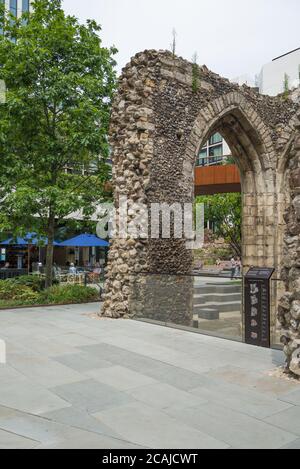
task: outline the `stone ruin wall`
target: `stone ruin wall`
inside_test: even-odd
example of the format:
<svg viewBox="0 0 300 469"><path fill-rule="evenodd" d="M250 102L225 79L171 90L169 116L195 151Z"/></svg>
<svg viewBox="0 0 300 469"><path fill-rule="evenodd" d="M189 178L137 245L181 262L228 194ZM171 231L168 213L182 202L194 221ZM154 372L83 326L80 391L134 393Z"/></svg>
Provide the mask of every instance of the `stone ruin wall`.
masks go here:
<svg viewBox="0 0 300 469"><path fill-rule="evenodd" d="M282 275L287 291L279 309L280 322L285 329L286 353L295 357L300 350L299 243L300 218L299 169L299 153L300 131L298 119L299 104L288 100L263 96L246 86L240 87L209 71L205 66L196 68L190 63L167 52L157 51L146 51L136 55L123 70L113 108L110 135L110 141L113 151L113 178L115 205L118 210L119 196L126 195L131 202L148 205L152 202L181 203L193 201L194 167L197 151L213 131L219 130L229 143L241 172L243 192L243 254L245 270L251 265L276 267L277 276ZM165 296L152 294L148 300L136 307L131 298L145 287L144 273L167 274L190 274L192 266L192 252L185 249L184 240L116 239L112 242L108 265L105 298L102 314L114 318L138 316L143 308L160 308L167 312L168 303L164 304ZM191 283L186 284L183 277L176 277L182 279L181 286L177 284L177 296L178 311L191 308ZM160 282L163 290L164 277L154 286L157 294Z"/></svg>
<svg viewBox="0 0 300 469"><path fill-rule="evenodd" d="M296 125L298 131L290 151L290 155L287 168L286 183L290 187L291 202L286 211L284 217L286 223L281 276L286 288L286 294L280 299L278 310L278 318L282 328L282 342L284 346L284 351L287 357L287 368L295 374L300 376L300 124Z"/></svg>

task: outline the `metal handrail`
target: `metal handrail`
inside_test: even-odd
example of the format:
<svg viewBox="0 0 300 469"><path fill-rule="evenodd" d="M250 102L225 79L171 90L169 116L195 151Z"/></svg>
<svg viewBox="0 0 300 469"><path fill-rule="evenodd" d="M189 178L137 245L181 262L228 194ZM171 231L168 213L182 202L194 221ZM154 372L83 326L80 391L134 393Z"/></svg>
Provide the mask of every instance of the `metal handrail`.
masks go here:
<svg viewBox="0 0 300 469"><path fill-rule="evenodd" d="M228 158L232 158L232 155L221 155L223 156L208 157L198 158L197 161L196 167L207 167L220 165L219 163L225 162ZM210 163L204 164L206 165L198 165L198 163L201 159L203 160L207 160L208 163L211 158L212 159L214 158L218 160L218 161Z"/></svg>

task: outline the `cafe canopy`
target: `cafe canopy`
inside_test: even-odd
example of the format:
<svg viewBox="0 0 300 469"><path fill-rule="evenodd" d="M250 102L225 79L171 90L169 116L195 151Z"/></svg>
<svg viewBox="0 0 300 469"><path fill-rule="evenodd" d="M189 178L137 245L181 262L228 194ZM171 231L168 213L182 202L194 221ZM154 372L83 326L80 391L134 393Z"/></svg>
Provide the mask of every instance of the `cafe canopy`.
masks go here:
<svg viewBox="0 0 300 469"><path fill-rule="evenodd" d="M75 237L65 241L59 244L59 246L64 247L109 247L109 243L106 241L100 238L95 235L89 234L82 234Z"/></svg>
<svg viewBox="0 0 300 469"><path fill-rule="evenodd" d="M28 232L24 237L19 237L7 239L7 240L0 243L1 245L8 246L10 245L15 246L30 246L28 245L34 246L47 245L48 243L48 239L44 237L39 237L36 233L32 233ZM55 242L54 243L55 246L59 246L59 243Z"/></svg>

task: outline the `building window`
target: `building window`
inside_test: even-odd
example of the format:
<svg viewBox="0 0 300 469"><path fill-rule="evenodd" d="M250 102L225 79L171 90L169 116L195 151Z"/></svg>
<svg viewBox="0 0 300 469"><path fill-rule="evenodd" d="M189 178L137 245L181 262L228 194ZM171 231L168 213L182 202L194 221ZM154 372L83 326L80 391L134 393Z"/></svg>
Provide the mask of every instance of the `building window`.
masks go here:
<svg viewBox="0 0 300 469"><path fill-rule="evenodd" d="M198 157L197 166L208 166L221 164L223 159L224 154L223 141L223 137L218 133L214 133L209 139L200 151Z"/></svg>
<svg viewBox="0 0 300 469"><path fill-rule="evenodd" d="M10 0L10 13L16 17L17 17L18 5L18 4L17 0Z"/></svg>
<svg viewBox="0 0 300 469"><path fill-rule="evenodd" d="M215 146L209 147L209 157L219 157L223 156L223 144L219 145L217 145Z"/></svg>
<svg viewBox="0 0 300 469"><path fill-rule="evenodd" d="M0 27L0 33L2 36L3 32L3 24L1 24ZM4 4L5 7L5 0L0 0L0 5L3 4Z"/></svg>
<svg viewBox="0 0 300 469"><path fill-rule="evenodd" d="M25 12L29 12L29 2L30 4L29 0L22 0L22 10L25 14Z"/></svg>
<svg viewBox="0 0 300 469"><path fill-rule="evenodd" d="M223 140L222 136L220 135L222 134L216 133L212 135L209 140L209 145L222 144Z"/></svg>

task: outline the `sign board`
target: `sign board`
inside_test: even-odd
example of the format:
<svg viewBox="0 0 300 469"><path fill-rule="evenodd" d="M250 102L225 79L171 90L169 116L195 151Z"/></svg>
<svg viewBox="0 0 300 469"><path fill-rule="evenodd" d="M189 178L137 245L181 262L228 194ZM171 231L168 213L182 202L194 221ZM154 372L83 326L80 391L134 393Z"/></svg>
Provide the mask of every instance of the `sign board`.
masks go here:
<svg viewBox="0 0 300 469"><path fill-rule="evenodd" d="M245 277L245 340L247 344L268 348L271 346L270 333L270 281L275 269L271 268L251 268Z"/></svg>

